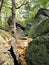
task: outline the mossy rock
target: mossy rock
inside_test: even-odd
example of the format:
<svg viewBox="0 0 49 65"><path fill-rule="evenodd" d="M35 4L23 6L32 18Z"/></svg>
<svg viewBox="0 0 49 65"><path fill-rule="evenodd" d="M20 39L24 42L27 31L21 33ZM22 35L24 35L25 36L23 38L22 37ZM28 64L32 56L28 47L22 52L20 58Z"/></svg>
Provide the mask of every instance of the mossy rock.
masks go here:
<svg viewBox="0 0 49 65"><path fill-rule="evenodd" d="M44 21L42 21L33 25L30 31L29 36L29 37L36 38L38 36L44 35L48 33L49 33L49 18Z"/></svg>
<svg viewBox="0 0 49 65"><path fill-rule="evenodd" d="M42 9L39 9L39 10L36 16L35 17L31 27L31 29L28 36L34 38L36 38L38 36L44 35L48 33L49 33L49 10L45 9L46 10Z"/></svg>
<svg viewBox="0 0 49 65"><path fill-rule="evenodd" d="M33 41L29 43L29 47L27 48L25 57L27 62L27 65L49 65L49 36L40 36L42 37L38 37L34 39L33 40Z"/></svg>

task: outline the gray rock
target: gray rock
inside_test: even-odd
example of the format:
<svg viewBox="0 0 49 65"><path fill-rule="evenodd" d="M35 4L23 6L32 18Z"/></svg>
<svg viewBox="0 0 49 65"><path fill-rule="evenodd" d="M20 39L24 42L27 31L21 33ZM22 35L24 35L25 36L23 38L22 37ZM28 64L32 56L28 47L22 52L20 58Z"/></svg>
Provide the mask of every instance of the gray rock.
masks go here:
<svg viewBox="0 0 49 65"><path fill-rule="evenodd" d="M44 11L44 9L40 9L37 14L33 22L30 32L28 36L34 38L36 38L38 36L44 35L48 33L49 33L49 13L48 14L46 12L48 11L49 12L49 11L49 10L45 9Z"/></svg>
<svg viewBox="0 0 49 65"><path fill-rule="evenodd" d="M11 52L6 51L8 52L4 52L0 53L0 65L14 65L14 61L10 53Z"/></svg>

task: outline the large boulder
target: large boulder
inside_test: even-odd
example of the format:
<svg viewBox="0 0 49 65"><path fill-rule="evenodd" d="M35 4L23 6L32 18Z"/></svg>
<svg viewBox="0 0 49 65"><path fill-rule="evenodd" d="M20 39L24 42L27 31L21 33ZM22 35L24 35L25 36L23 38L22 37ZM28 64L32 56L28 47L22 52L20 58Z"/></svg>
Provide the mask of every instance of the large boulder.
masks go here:
<svg viewBox="0 0 49 65"><path fill-rule="evenodd" d="M35 15L35 20L34 20L29 34L30 35L28 36L33 38L33 41L29 43L29 47L27 48L25 57L27 64L28 65L49 65L49 10L45 9L39 9L39 10L36 16Z"/></svg>
<svg viewBox="0 0 49 65"><path fill-rule="evenodd" d="M10 50L12 42L13 42L12 39L13 37L7 32L0 29L0 65L14 65L14 60L10 52L11 51L7 51Z"/></svg>
<svg viewBox="0 0 49 65"><path fill-rule="evenodd" d="M14 61L10 53L10 52L7 51L5 52L0 53L0 65L14 65Z"/></svg>
<svg viewBox="0 0 49 65"><path fill-rule="evenodd" d="M29 47L27 49L25 57L27 64L28 65L49 65L49 36L40 36L42 37L38 37L34 39L33 40L33 41L29 43Z"/></svg>
<svg viewBox="0 0 49 65"><path fill-rule="evenodd" d="M35 20L33 22L30 32L28 36L34 38L36 38L38 36L44 35L48 33L49 33L49 10L43 9L39 9L39 10L36 16L35 15Z"/></svg>

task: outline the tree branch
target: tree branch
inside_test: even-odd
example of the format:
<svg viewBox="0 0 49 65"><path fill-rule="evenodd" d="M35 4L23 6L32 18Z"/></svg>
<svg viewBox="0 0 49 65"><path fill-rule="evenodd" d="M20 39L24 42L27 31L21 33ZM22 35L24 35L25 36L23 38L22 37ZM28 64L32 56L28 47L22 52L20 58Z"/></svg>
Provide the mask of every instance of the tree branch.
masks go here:
<svg viewBox="0 0 49 65"><path fill-rule="evenodd" d="M22 7L22 6L27 4L28 3L30 2L26 1L26 3L22 3L20 6L16 6L16 4L14 5L16 9L18 9Z"/></svg>
<svg viewBox="0 0 49 65"><path fill-rule="evenodd" d="M4 0L1 0L0 11L1 13L1 8L2 10Z"/></svg>

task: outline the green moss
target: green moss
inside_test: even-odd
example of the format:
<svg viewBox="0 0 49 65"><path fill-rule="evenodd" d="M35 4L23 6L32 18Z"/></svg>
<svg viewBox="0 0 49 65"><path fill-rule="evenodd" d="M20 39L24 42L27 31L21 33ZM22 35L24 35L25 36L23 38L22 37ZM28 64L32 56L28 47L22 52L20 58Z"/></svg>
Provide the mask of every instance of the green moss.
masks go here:
<svg viewBox="0 0 49 65"><path fill-rule="evenodd" d="M36 19L35 21L37 22L34 22L31 28L29 35L29 37L36 38L38 36L44 35L49 32L49 18L43 21L39 21Z"/></svg>
<svg viewBox="0 0 49 65"><path fill-rule="evenodd" d="M49 65L49 53L48 52L49 48L48 50L49 43L49 39L45 37L39 37L35 39L30 43L29 42L29 46L26 52L26 60L28 65Z"/></svg>

